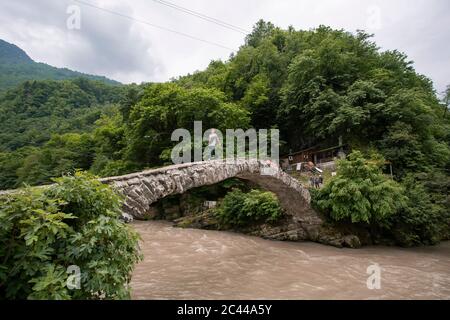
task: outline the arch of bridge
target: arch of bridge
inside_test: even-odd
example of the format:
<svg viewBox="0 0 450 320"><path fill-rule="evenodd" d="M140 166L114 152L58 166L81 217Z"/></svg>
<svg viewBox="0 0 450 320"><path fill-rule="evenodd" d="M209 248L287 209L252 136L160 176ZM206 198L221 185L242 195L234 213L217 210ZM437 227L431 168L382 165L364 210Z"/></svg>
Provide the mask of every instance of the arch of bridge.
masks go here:
<svg viewBox="0 0 450 320"><path fill-rule="evenodd" d="M309 225L317 225L322 223L320 216L311 208L309 191L298 181L279 169L270 174L261 170L263 166L260 160L238 160L232 161L214 160L210 161L196 162L169 166L126 175L100 179L104 183L109 184L125 196L123 211L138 219L142 219L150 209L150 205L167 196L183 193L190 189L207 185L212 185L227 179L235 177L251 181L270 191L274 192L278 197L281 205L287 214L293 217L296 222Z"/></svg>

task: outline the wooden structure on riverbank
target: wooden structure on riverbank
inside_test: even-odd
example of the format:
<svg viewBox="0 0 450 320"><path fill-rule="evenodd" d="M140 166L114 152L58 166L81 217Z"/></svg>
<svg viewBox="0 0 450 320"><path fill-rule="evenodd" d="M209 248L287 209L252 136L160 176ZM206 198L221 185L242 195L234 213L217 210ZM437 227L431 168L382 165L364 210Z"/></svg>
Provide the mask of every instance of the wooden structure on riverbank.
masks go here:
<svg viewBox="0 0 450 320"><path fill-rule="evenodd" d="M281 157L280 162L283 169L286 169L300 163L312 163L317 166L323 164L333 162L337 159L342 158L349 152L350 148L346 145L335 146L326 148L312 147L295 152L290 153Z"/></svg>

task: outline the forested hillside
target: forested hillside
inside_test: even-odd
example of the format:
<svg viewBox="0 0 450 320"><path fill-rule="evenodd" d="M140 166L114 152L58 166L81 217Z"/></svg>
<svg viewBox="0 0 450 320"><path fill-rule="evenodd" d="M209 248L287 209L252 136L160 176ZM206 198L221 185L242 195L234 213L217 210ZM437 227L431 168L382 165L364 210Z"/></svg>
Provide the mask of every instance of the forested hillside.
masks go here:
<svg viewBox="0 0 450 320"><path fill-rule="evenodd" d="M12 89L0 96L0 151L0 188L10 188L18 186L23 182L34 184L48 182L50 177L59 176L64 172L72 171L76 168L89 169L93 155L80 146L84 141L87 147L93 145L89 134L92 130L96 121L104 114L112 113L121 99L124 88L82 78L73 80L55 81L27 81ZM74 162L64 162L69 153L72 159L79 159Z"/></svg>
<svg viewBox="0 0 450 320"><path fill-rule="evenodd" d="M79 132L87 131L99 117L101 111L105 104L117 103L120 98L121 88L81 78L68 81L27 81L10 90L0 97L0 121L2 125L0 129L0 151L12 151L24 146L38 146L49 140L51 135L56 133Z"/></svg>
<svg viewBox="0 0 450 320"><path fill-rule="evenodd" d="M61 80L82 77L89 79L101 81L105 83L117 84L119 83L102 76L96 76L73 71L66 68L58 68L42 63L38 63L32 60L23 50L12 44L0 39L0 93L1 93L8 89L13 87L26 80Z"/></svg>
<svg viewBox="0 0 450 320"><path fill-rule="evenodd" d="M395 181L402 185L391 189L402 194L408 189L409 210L416 202L422 204L410 211L401 211L406 218L400 221L414 229L407 231L415 236L425 221L439 217L433 224L448 225L450 208L450 114L447 103L440 101L429 79L417 73L405 54L395 51L381 51L365 32L354 34L321 26L313 30L283 30L260 20L239 51L226 62L212 61L207 69L166 83L140 86L112 87L82 80L63 82L27 82L7 92L0 101L0 115L2 126L0 133L0 188L19 187L23 183L38 184L48 182L50 178L81 168L103 176L120 174L170 163L170 151L174 144L169 138L175 128L193 128L193 120L203 120L203 128L280 128L283 152L314 146L335 146L339 137L353 149L359 149L367 159L374 154L392 163ZM354 163L361 165L359 158L355 156ZM370 174L377 178L372 169L367 169ZM417 224L405 223L410 218ZM414 238L414 242L427 242ZM111 102L117 106L106 107Z"/></svg>
<svg viewBox="0 0 450 320"><path fill-rule="evenodd" d="M205 128L227 126L264 128L279 127L284 151L294 150L315 145L335 145L340 136L346 144L357 148L378 150L382 155L393 163L395 175L400 178L409 171L420 172L449 171L450 155L450 115L445 104L440 102L429 79L415 72L412 64L404 54L394 51L381 52L366 33L351 34L347 32L323 27L310 31L282 30L267 22L260 21L239 51L226 62L213 61L206 70L185 76L168 83L118 88L81 80L66 82L26 82L5 94L0 100L2 128L0 128L0 147L2 151L10 151L25 146L39 146L56 133L81 132L90 127L99 114L96 106L119 101L120 90L128 91L115 115L106 117L97 124L97 131L105 133L105 129L114 129L114 143L101 146L103 156L126 163L126 167L139 168L163 164L173 143L169 141L170 133L177 127L191 127L193 120L203 120Z"/></svg>
<svg viewBox="0 0 450 320"><path fill-rule="evenodd" d="M412 64L404 54L396 51L380 52L375 43L370 41L370 36L362 32L355 35L339 30L322 27L312 31L281 30L268 23L261 21L247 38L246 44L226 63L215 61L204 71L180 78L178 84L187 87L213 87L223 91L229 100L237 102L250 112L252 125L259 128L275 126L281 130L283 140L287 142L285 150L303 148L322 143L336 143L339 136L343 137L344 142L356 146L377 148L387 157L396 162L396 167L400 172L407 168L418 167L448 166L450 157L450 123L447 107L440 103L429 79L415 72Z"/></svg>

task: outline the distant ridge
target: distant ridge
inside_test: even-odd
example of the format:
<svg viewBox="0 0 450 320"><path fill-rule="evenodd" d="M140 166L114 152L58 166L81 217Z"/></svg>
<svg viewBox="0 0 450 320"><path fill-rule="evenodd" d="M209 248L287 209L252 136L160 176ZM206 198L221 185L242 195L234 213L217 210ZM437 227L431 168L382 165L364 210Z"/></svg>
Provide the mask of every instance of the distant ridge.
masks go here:
<svg viewBox="0 0 450 320"><path fill-rule="evenodd" d="M38 63L31 59L26 52L17 46L0 39L0 93L16 86L22 82L28 80L63 80L77 78L81 77L93 80L97 80L109 84L121 84L118 82L107 78L103 76L92 75L70 70L66 68L58 68L42 63Z"/></svg>
<svg viewBox="0 0 450 320"><path fill-rule="evenodd" d="M31 63L35 62L26 54L26 52L15 45L0 39L0 64L5 64L10 63L14 64L25 63Z"/></svg>

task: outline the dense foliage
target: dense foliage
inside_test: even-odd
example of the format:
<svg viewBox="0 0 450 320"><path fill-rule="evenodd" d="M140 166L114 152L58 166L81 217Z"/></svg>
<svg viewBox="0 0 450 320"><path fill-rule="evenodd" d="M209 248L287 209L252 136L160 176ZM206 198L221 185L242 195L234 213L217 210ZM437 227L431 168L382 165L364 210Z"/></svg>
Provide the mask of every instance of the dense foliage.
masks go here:
<svg viewBox="0 0 450 320"><path fill-rule="evenodd" d="M420 181L420 177L410 174L401 181L405 191L406 203L390 220L391 225L387 233L389 237L395 239L397 243L406 246L410 246L424 244L435 244L444 239L450 239L450 182L447 176L447 181L435 182L438 185L446 184L446 194L441 191L438 192L430 190L429 182ZM438 178L446 178L442 176Z"/></svg>
<svg viewBox="0 0 450 320"><path fill-rule="evenodd" d="M381 171L382 159L366 160L358 150L349 155L347 160L340 160L338 166L337 175L330 180L320 191L315 200L318 208L328 213L335 221L344 220L348 220L352 222L379 223L383 223L393 216L400 208L404 207L406 200L403 194L404 190L398 183L384 175Z"/></svg>
<svg viewBox="0 0 450 320"><path fill-rule="evenodd" d="M425 185L411 174L404 178L400 183L393 180L381 171L386 162L378 156L371 159L364 158L361 152L355 151L344 160L339 160L337 174L321 190L313 192L313 203L315 207L323 212L334 221L344 221L367 226L370 231L376 230L375 237L386 236L394 240L399 244L407 246L421 244L434 244L443 238L447 238L450 230L450 212L444 202L433 201Z"/></svg>
<svg viewBox="0 0 450 320"><path fill-rule="evenodd" d="M25 146L40 146L51 138L51 135L72 132L84 132L89 130L105 108L110 104L119 102L121 95L121 88L85 79L79 78L71 81L27 81L15 88L0 96L0 121L2 125L0 129L0 151L12 151Z"/></svg>
<svg viewBox="0 0 450 320"><path fill-rule="evenodd" d="M65 173L72 173L77 169L87 170L91 167L94 157L94 138L91 134L95 126L95 122L106 115L115 113L117 105L123 98L122 88L80 78L69 81L29 81L24 83L0 97L0 121L2 125L0 129L0 189L5 189L18 187L25 183L33 185L49 182L51 177L58 177Z"/></svg>
<svg viewBox="0 0 450 320"><path fill-rule="evenodd" d="M385 222L395 214L400 208L404 207L406 199L403 194L404 190L398 183L384 175L381 171L381 167L383 163L383 159L374 159L370 161L366 160L359 151L355 151L348 156L348 160L339 160L337 175L319 191L319 196L316 197L317 205L322 211L327 211L334 220L348 220L352 222L381 223Z"/></svg>
<svg viewBox="0 0 450 320"><path fill-rule="evenodd" d="M279 204L278 199L274 193L255 189L247 193L245 193L239 189L235 189L227 194L224 198L219 207L216 214L218 219L222 225L232 227L240 227L245 226L251 223L264 221L267 222L273 222L282 216L282 210Z"/></svg>
<svg viewBox="0 0 450 320"><path fill-rule="evenodd" d="M226 64L216 60L204 71L180 78L177 82L189 88L200 87L215 87L223 91L229 99L243 105L250 113L252 125L258 128L278 127L281 131L281 139L287 142L284 147L285 151L320 145L324 147L337 145L339 137L352 147L375 148L388 160L393 162L394 172L398 178L410 171L450 170L450 115L447 111L449 107L439 101L434 91L430 80L414 71L412 64L403 53L395 51L381 52L365 33L359 31L356 35L340 30L334 30L323 26L311 31L282 30L261 20L248 37L245 45Z"/></svg>
<svg viewBox="0 0 450 320"><path fill-rule="evenodd" d="M193 120L203 121L203 128L280 128L283 153L313 146L326 148L337 145L340 140L351 149L376 152L392 164L394 181L385 178L372 167L350 159L350 163L365 170L359 177L349 169L325 189L337 203L322 203L325 210L342 219L362 223L375 223L381 219L402 231L402 242L414 244L432 242L445 237L445 214L450 212L450 89L440 101L430 80L416 72L405 54L395 51L381 51L366 33L360 31L355 34L322 26L312 30L280 29L269 22L259 21L241 48L226 61L212 61L207 69L165 83L114 87L81 80L61 82L27 82L5 93L0 99L0 121L6 124L0 128L0 188L15 188L25 182L34 185L48 182L51 178L80 168L102 176L122 174L170 163L170 149L177 143L170 141L172 130L179 128L193 129ZM405 201L400 210L390 194L403 194ZM343 185L345 191L357 190L351 197L338 194L336 185ZM428 212L433 223L431 227L420 222L428 219ZM375 196L385 200L374 206ZM346 203L357 200L346 208Z"/></svg>
<svg viewBox="0 0 450 320"><path fill-rule="evenodd" d="M120 198L107 186L102 184L88 175L80 173L56 179L56 184L46 189L26 189L23 193L5 196L0 201L0 298L17 299L121 299L129 297L128 285L133 267L140 257L137 246L138 236L133 230L118 219L120 212ZM69 275L67 268L74 265L81 271L79 289L66 286Z"/></svg>
<svg viewBox="0 0 450 320"><path fill-rule="evenodd" d="M126 158L141 166L161 164L166 160L170 162L170 152L176 142L171 142L171 134L175 129L184 128L193 132L194 121L202 121L203 129L216 128L225 132L225 128L246 128L249 124L248 112L243 108L231 102L227 102L223 93L216 89L195 88L188 90L173 83L149 85L144 91L140 100L132 109L126 129L129 143L126 149Z"/></svg>
<svg viewBox="0 0 450 320"><path fill-rule="evenodd" d="M313 146L324 148L337 145L339 138L352 149L377 152L392 164L395 182L382 176L373 165L362 165L349 160L347 169L325 188L321 203L322 209L337 218L360 223L383 224L392 226L386 233L404 245L435 242L448 237L450 204L450 111L450 87L446 92L442 101L439 100L430 80L424 76L416 73L406 55L397 51L381 51L365 32L350 33L322 26L310 31L282 30L267 22L259 21L238 52L227 62L213 61L205 71L179 78L177 82L188 88L214 87L223 91L230 100L245 107L250 113L251 125L258 128L279 127L284 142L284 152L293 151ZM353 172L353 167L365 169L360 173Z"/></svg>

